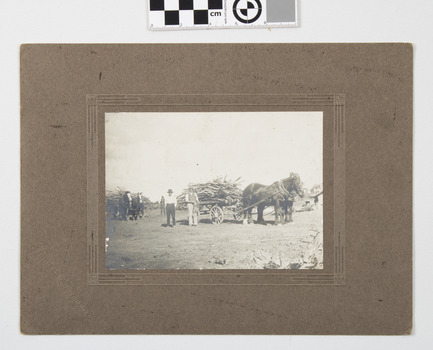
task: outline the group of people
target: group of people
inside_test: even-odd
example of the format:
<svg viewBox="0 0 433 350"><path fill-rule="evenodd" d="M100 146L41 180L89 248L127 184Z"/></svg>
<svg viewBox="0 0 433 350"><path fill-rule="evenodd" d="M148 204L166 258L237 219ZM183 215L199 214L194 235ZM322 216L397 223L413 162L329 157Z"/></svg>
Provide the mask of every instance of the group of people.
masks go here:
<svg viewBox="0 0 433 350"><path fill-rule="evenodd" d="M175 216L177 204L177 200L173 193L172 189L169 189L167 193L168 194L167 198L161 197L160 204L161 215L166 215L167 219L167 227L176 227L176 221ZM192 187L189 187L187 195L186 193L185 202L187 203L188 213L188 222L189 226L197 226L198 224L199 209L198 206L199 202L197 194L194 191Z"/></svg>

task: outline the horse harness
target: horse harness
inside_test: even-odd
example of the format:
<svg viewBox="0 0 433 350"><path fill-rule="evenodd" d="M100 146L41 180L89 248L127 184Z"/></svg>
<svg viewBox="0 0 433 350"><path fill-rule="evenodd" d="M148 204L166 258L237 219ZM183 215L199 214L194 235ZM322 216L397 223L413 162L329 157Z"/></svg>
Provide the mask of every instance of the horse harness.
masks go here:
<svg viewBox="0 0 433 350"><path fill-rule="evenodd" d="M282 194L285 199L293 198L292 197L292 196L288 190L284 187L283 180L280 180L277 182L277 186L278 192L277 192L270 196L268 196L257 202L239 211L239 213L242 212L246 211L248 209L258 205L259 204L277 195Z"/></svg>
<svg viewBox="0 0 433 350"><path fill-rule="evenodd" d="M284 187L283 180L279 180L277 186L278 184L278 188L279 192L276 194L284 194L282 195L287 199L292 196L291 195L290 192Z"/></svg>

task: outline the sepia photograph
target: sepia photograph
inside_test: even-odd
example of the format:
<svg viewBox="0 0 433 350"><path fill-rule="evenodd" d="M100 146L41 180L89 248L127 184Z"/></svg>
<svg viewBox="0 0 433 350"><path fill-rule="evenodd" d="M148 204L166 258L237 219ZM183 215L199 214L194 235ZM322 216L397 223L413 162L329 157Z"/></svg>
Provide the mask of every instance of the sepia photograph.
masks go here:
<svg viewBox="0 0 433 350"><path fill-rule="evenodd" d="M173 0L65 2L28 1L5 2L0 14L4 31L2 58L4 165L2 182L4 222L3 307L0 314L1 339L15 349L101 346L106 350L122 347L178 350L311 349L329 350L376 347L395 350L433 348L431 327L433 280L431 274L430 195L433 121L429 96L433 74L433 44L433 0L408 1L230 0ZM226 28L239 15L237 28Z"/></svg>
<svg viewBox="0 0 433 350"><path fill-rule="evenodd" d="M323 112L181 112L105 113L105 160L106 270L166 270L255 269L323 269Z"/></svg>

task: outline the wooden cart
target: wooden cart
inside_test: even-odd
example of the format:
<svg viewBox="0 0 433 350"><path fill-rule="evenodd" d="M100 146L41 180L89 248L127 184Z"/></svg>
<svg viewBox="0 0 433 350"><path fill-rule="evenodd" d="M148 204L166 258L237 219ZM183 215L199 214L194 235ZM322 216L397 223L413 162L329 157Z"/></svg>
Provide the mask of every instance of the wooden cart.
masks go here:
<svg viewBox="0 0 433 350"><path fill-rule="evenodd" d="M209 218L212 224L220 224L224 221L224 217L227 211L229 206L225 200L217 200L213 200L203 201L199 202L199 215L209 215Z"/></svg>

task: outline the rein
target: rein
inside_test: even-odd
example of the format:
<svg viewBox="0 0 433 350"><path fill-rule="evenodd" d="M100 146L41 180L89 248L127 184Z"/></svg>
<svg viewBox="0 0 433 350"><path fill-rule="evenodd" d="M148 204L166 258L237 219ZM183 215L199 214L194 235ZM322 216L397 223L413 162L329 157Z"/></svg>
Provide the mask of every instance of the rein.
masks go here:
<svg viewBox="0 0 433 350"><path fill-rule="evenodd" d="M279 180L278 183L278 188L280 193L282 192L286 197L290 197L290 194L286 188L284 187L283 180Z"/></svg>

